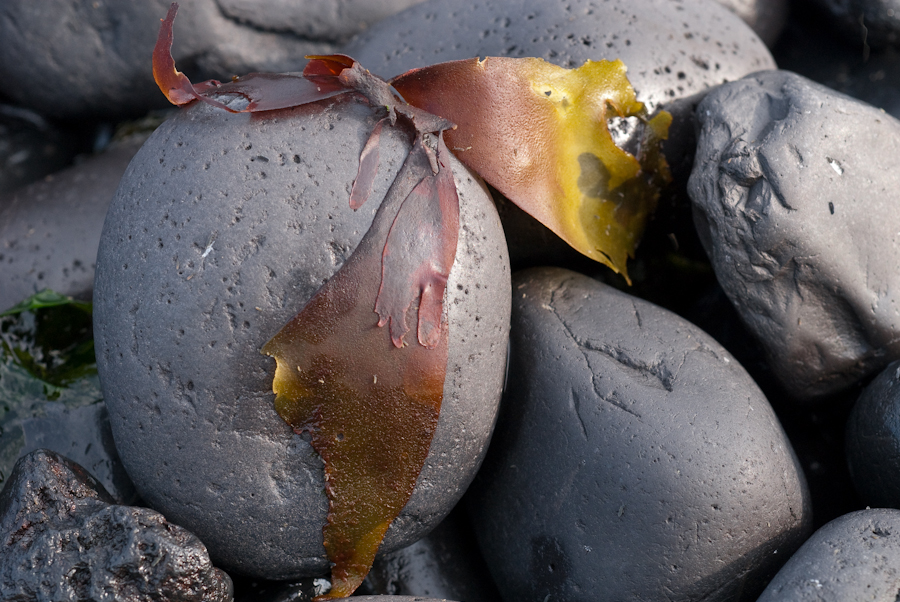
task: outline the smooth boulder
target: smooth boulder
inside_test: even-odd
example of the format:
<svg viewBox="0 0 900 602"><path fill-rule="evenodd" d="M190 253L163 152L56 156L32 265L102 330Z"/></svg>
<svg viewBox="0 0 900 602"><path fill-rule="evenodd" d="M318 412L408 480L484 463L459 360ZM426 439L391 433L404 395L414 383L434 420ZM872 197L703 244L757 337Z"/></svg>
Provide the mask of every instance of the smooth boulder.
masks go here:
<svg viewBox="0 0 900 602"><path fill-rule="evenodd" d="M802 602L866 600L881 602L894 602L900 589L900 509L867 509L841 516L817 530L790 559L774 578L759 598L757 602Z"/></svg>
<svg viewBox="0 0 900 602"><path fill-rule="evenodd" d="M731 355L698 328L667 311L577 273L557 268L540 268L515 274L509 379L491 450L467 497L478 541L504 600L511 602L626 600L754 600L768 580L807 536L811 526L810 502L802 470L777 419L763 394Z"/></svg>
<svg viewBox="0 0 900 602"><path fill-rule="evenodd" d="M321 535L329 505L324 490L322 461L306 440L296 433L276 414L272 389L275 361L259 349L289 321L350 255L369 227L380 198L408 152L406 137L391 135L379 158L384 169L373 199L354 212L348 204L361 150L379 115L365 104L345 97L282 111L235 115L201 104L186 109L157 129L129 166L107 216L98 256L94 317L98 366L116 443L123 462L144 501L200 536L220 566L271 580L320 575L329 570ZM414 494L388 532L382 549L386 552L414 542L439 522L462 495L480 464L493 427L504 376L509 317L509 272L507 252L497 214L481 180L453 161L460 195L461 226L456 262L450 274L445 301L450 333L448 366L439 425Z"/></svg>
<svg viewBox="0 0 900 602"><path fill-rule="evenodd" d="M837 392L876 372L900 355L900 315L898 304L900 249L895 240L900 229L900 212L896 212L900 175L893 164L900 151L900 121L873 107L788 72L772 71L755 74L712 91L696 109L701 124L696 163L689 182L697 229L722 286L746 324L765 346L771 368L793 398L811 400Z"/></svg>

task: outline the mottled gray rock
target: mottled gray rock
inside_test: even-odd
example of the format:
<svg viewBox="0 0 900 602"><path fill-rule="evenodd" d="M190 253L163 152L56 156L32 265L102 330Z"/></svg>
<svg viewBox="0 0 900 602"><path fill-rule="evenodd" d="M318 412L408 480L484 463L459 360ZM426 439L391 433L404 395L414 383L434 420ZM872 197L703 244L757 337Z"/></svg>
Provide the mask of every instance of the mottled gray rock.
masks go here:
<svg viewBox="0 0 900 602"><path fill-rule="evenodd" d="M845 515L832 521L816 531L810 539L796 552L779 572L761 595L758 602L802 602L868 600L875 602L895 602L900 589L900 509L867 509Z"/></svg>
<svg viewBox="0 0 900 602"><path fill-rule="evenodd" d="M522 271L514 277L509 381L490 452L467 497L478 542L505 601L584 600L752 600L788 556L807 537L811 519L805 481L789 443L765 397L733 357L704 332L667 311L581 275L557 267Z"/></svg>
<svg viewBox="0 0 900 602"><path fill-rule="evenodd" d="M855 487L865 504L875 507L900 507L900 361L895 361L887 366L864 390L854 407L846 426L846 455Z"/></svg>
<svg viewBox="0 0 900 602"><path fill-rule="evenodd" d="M20 457L40 449L50 450L84 467L110 494L117 504L130 505L138 499L134 486L123 467L116 451L106 407L102 402L75 408L68 408L59 403L47 402L40 416L28 418L23 421L24 444L20 453Z"/></svg>
<svg viewBox="0 0 900 602"><path fill-rule="evenodd" d="M318 575L328 571L321 531L327 511L321 459L274 411L271 388L275 362L258 351L347 259L369 227L378 202L370 201L355 213L348 208L349 190L357 173L359 153L375 121L372 110L356 102L337 100L269 114L231 115L204 105L190 107L160 127L132 161L108 213L99 253L94 310L98 366L119 454L144 501L200 536L218 565L271 580ZM447 286L450 348L441 419L414 495L386 535L384 552L412 543L439 522L462 495L483 457L495 417L504 374L509 320L509 271L505 240L495 210L480 180L454 163L461 196L461 224L458 257ZM395 135L381 157L385 175L378 184L381 195L406 154L406 142Z"/></svg>
<svg viewBox="0 0 900 602"><path fill-rule="evenodd" d="M748 24L761 39L765 42L767 46L772 47L779 37L787 21L790 5L789 1L785 0L715 0L720 4L732 11Z"/></svg>
<svg viewBox="0 0 900 602"><path fill-rule="evenodd" d="M900 0L811 0L828 15L846 37L856 43L877 46L896 44L900 39Z"/></svg>
<svg viewBox="0 0 900 602"><path fill-rule="evenodd" d="M171 0L136 2L129 0L107 0L103 2L50 0L41 3L3 2L0 7L0 78L7 83L3 90L13 99L46 115L71 118L88 115L110 117L145 113L148 108L167 104L152 78L151 55L158 34L159 20L165 16ZM224 78L253 71L298 71L305 63L304 54L330 54L341 42L370 23L411 5L418 0L305 0L183 0L176 24L173 54L180 69L195 79Z"/></svg>
<svg viewBox="0 0 900 602"><path fill-rule="evenodd" d="M195 536L150 509L115 505L102 486L77 464L46 450L38 450L20 459L0 496L0 598L7 600L111 600L126 602L229 602L232 598L230 577L212 565L203 545Z"/></svg>
<svg viewBox="0 0 900 602"><path fill-rule="evenodd" d="M377 558L370 572L356 594L423 596L456 599L468 602L497 602L500 597L477 546L470 524L459 506L425 537L409 546Z"/></svg>
<svg viewBox="0 0 900 602"><path fill-rule="evenodd" d="M71 136L67 136L35 112L21 107L0 103L0 196L6 195L20 186L27 184L62 168L71 161L76 151L77 145ZM0 212L4 202L0 199Z"/></svg>
<svg viewBox="0 0 900 602"><path fill-rule="evenodd" d="M748 326L765 346L773 370L794 397L808 399L833 393L878 370L900 355L900 314L897 310L898 277L900 216L896 209L900 176L894 164L900 150L900 122L881 111L787 72L764 72L724 86L707 96L698 108L701 129L696 161L689 185L697 227L722 286Z"/></svg>
<svg viewBox="0 0 900 602"><path fill-rule="evenodd" d="M143 137L112 145L102 153L7 195L0 193L0 279L4 283L0 290L0 308L6 309L44 288L81 299L90 299L92 293L96 255L106 211L127 165L142 143Z"/></svg>
<svg viewBox="0 0 900 602"><path fill-rule="evenodd" d="M348 598L341 598L341 600L356 602L454 602L450 600L415 596L396 595L373 595L369 596L355 596Z"/></svg>

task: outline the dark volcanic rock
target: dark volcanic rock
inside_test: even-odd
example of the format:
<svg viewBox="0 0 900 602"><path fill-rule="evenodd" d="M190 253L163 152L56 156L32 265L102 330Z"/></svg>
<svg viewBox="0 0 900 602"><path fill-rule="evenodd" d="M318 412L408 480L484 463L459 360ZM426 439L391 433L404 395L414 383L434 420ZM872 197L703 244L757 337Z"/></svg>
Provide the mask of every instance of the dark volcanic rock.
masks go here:
<svg viewBox="0 0 900 602"><path fill-rule="evenodd" d="M135 115L167 103L151 77L151 56L159 28L159 20L165 16L171 0L136 2L129 0L106 0L102 2L54 0L36 4L28 2L4 2L0 7L0 77L6 84L3 90L13 99L46 115L62 117ZM211 78L223 79L253 71L298 71L305 63L304 54L330 54L337 44L374 21L413 4L416 0L314 0L287 2L280 0L182 0L176 27L173 55L180 69L196 80Z"/></svg>
<svg viewBox="0 0 900 602"><path fill-rule="evenodd" d="M772 369L793 396L810 399L837 391L875 372L900 355L900 314L897 309L898 278L900 215L896 210L900 173L894 167L900 148L900 122L883 112L785 71L755 74L710 93L696 111L702 124L696 162L689 186L698 229L721 284L749 328L765 345Z"/></svg>
<svg viewBox="0 0 900 602"><path fill-rule="evenodd" d="M735 359L707 334L669 312L576 273L555 268L522 271L514 278L509 381L491 450L467 497L479 543L504 599L517 602L555 600L753 600L770 577L806 536L811 519L805 481L791 447L766 399Z"/></svg>
<svg viewBox="0 0 900 602"><path fill-rule="evenodd" d="M8 308L38 291L49 288L62 294L90 300L92 293L96 255L106 211L127 165L144 140L135 139L121 144L115 144L102 153L88 159L82 163L47 177L43 180L21 188L9 195L0 195L0 282L0 310Z"/></svg>
<svg viewBox="0 0 900 602"><path fill-rule="evenodd" d="M20 459L0 497L0 598L7 600L115 600L125 602L158 602L179 601L226 602L232 599L230 578L212 565L203 544L189 532L165 520L160 514L148 509L115 505L99 483L76 464L51 452L39 450Z"/></svg>
<svg viewBox="0 0 900 602"><path fill-rule="evenodd" d="M309 444L276 414L271 391L275 362L258 351L292 317L349 256L369 227L378 202L372 199L356 212L349 209L349 191L358 169L358 156L376 119L370 108L346 99L263 115L231 115L203 104L186 109L159 128L132 161L109 211L99 252L94 311L98 366L119 454L144 501L199 535L219 565L269 580L319 575L329 570L321 538L327 510L321 460ZM386 535L385 552L413 543L441 520L459 499L481 462L493 425L504 375L509 321L509 271L505 242L496 212L481 182L457 163L454 169L460 189L461 223L458 257L448 282L449 357L440 422L414 495ZM375 195L382 194L407 153L406 141L395 136L380 157L386 172Z"/></svg>
<svg viewBox="0 0 900 602"><path fill-rule="evenodd" d="M854 407L847 424L846 435L846 452L852 478L857 491L866 504L875 507L900 507L900 361L895 361L886 367L865 389Z"/></svg>
<svg viewBox="0 0 900 602"><path fill-rule="evenodd" d="M757 602L802 602L868 600L883 602L894 602L900 589L900 509L867 509L842 516L819 529L790 559L775 577L760 597Z"/></svg>
<svg viewBox="0 0 900 602"><path fill-rule="evenodd" d="M736 14L749 25L770 48L779 37L787 21L790 3L786 0L715 0Z"/></svg>
<svg viewBox="0 0 900 602"><path fill-rule="evenodd" d="M119 459L115 446L105 404L101 402L76 408L67 408L61 404L47 401L40 416L25 419L22 423L24 438L21 456L40 449L50 450L82 466L99 482L118 504L130 505L138 499L135 489Z"/></svg>

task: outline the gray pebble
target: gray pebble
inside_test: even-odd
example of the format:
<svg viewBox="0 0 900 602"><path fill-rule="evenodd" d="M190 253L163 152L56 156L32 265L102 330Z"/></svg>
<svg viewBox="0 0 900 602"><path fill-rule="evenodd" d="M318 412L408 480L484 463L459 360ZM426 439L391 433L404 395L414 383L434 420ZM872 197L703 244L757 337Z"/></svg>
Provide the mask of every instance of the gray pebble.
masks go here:
<svg viewBox="0 0 900 602"><path fill-rule="evenodd" d="M38 450L20 459L0 496L0 598L7 600L118 600L130 602L172 602L190 600L201 602L231 602L232 584L228 575L213 566L203 545L195 536L150 509L115 505L103 487L80 466L53 452Z"/></svg>
<svg viewBox="0 0 900 602"><path fill-rule="evenodd" d="M0 194L0 278L3 282L0 292L0 309L7 309L38 291L48 288L65 295L90 300L92 292L97 249L106 212L126 167L143 142L141 137L110 146L104 153L89 158L80 164L48 176L43 180L21 188L8 195Z"/></svg>
<svg viewBox="0 0 900 602"><path fill-rule="evenodd" d="M61 169L71 161L76 152L78 145L72 132L64 132L33 111L22 107L0 103L0 196L7 196L15 189ZM0 199L0 211L5 202Z"/></svg>
<svg viewBox="0 0 900 602"><path fill-rule="evenodd" d="M786 437L765 397L734 358L702 330L665 310L576 273L555 267L518 272L514 278L509 381L491 450L467 497L478 541L504 600L519 602L617 600L753 600L770 577L807 536L812 521L804 476Z"/></svg>
<svg viewBox="0 0 900 602"><path fill-rule="evenodd" d="M159 128L132 161L109 211L99 251L94 313L98 365L118 451L143 500L199 535L219 564L245 574L277 580L319 575L329 570L321 538L327 509L321 458L275 412L271 387L276 362L258 351L348 258L368 228L378 203L373 200L354 213L347 203L362 147L375 121L371 109L359 103L340 99L268 114L230 115L202 104L188 108ZM447 286L450 349L441 418L415 493L387 534L383 547L386 552L414 542L442 519L462 495L483 457L495 418L504 374L509 314L509 267L501 225L482 183L457 163L454 169L461 195L461 224L458 257ZM377 184L382 195L407 152L406 142L394 135L392 145L380 155L385 172Z"/></svg>
<svg viewBox="0 0 900 602"><path fill-rule="evenodd" d="M900 509L866 509L839 517L817 530L809 540L796 552L779 572L761 595L757 602L805 602L865 600L875 602L895 602L900 587Z"/></svg>
<svg viewBox="0 0 900 602"><path fill-rule="evenodd" d="M846 427L846 455L855 488L865 504L875 507L900 507L900 361L895 361L887 366L864 390L854 406Z"/></svg>
<svg viewBox="0 0 900 602"><path fill-rule="evenodd" d="M894 161L900 152L900 122L883 112L791 73L774 71L752 75L711 92L697 109L701 127L696 164L689 183L697 228L722 286L748 327L765 346L772 370L792 395L806 400L834 393L875 372L900 355L900 314L897 307L900 217L896 207L900 175Z"/></svg>
<svg viewBox="0 0 900 602"><path fill-rule="evenodd" d="M167 105L153 80L150 62L161 19L165 17L171 0L136 2L129 0L106 0L102 2L48 0L38 4L27 2L3 2L0 7L0 77L6 84L3 91L17 101L46 115L69 118L88 116L112 117L145 113L149 108ZM224 80L253 71L300 71L306 54L329 54L350 35L377 20L409 6L417 0L310 0L291 2L280 0L183 0L176 23L173 55L179 68L197 81L210 78Z"/></svg>

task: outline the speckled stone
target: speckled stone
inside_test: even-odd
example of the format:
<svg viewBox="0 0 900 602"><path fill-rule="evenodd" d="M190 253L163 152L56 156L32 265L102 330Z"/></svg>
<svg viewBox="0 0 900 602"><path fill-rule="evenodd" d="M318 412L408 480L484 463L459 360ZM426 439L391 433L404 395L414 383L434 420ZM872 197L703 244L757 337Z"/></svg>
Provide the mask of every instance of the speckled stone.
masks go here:
<svg viewBox="0 0 900 602"><path fill-rule="evenodd" d="M900 509L866 509L839 517L817 530L789 560L764 591L757 602L788 602L853 601L894 602L900 590Z"/></svg>
<svg viewBox="0 0 900 602"><path fill-rule="evenodd" d="M6 309L38 291L49 288L62 294L89 300L92 293L97 250L107 209L126 167L143 142L143 138L135 138L111 147L77 165L56 173L7 195L0 193L0 282L0 309Z"/></svg>
<svg viewBox="0 0 900 602"><path fill-rule="evenodd" d="M106 119L117 116L142 114L150 108L167 105L153 80L150 60L159 29L159 20L165 17L171 0L140 1L124 0L87 1L45 0L41 2L5 2L0 5L0 77L6 84L3 90L15 100L46 115L69 118L89 115ZM329 54L352 33L419 0L181 0L175 31L173 54L180 70L196 80L215 78L223 80L253 71L300 71L306 54Z"/></svg>
<svg viewBox="0 0 900 602"><path fill-rule="evenodd" d="M558 267L522 271L514 276L509 381L490 452L467 497L476 535L500 592L508 602L627 600L655 601L684 600L754 600L770 577L807 536L812 522L804 476L785 435L767 400L737 361L707 334L674 314L579 274Z"/></svg>
<svg viewBox="0 0 900 602"><path fill-rule="evenodd" d="M258 351L346 260L369 227L378 202L370 201L355 213L347 204L362 147L375 121L372 110L359 103L340 99L267 114L231 115L205 105L191 106L161 126L132 161L108 213L99 253L94 312L98 366L118 450L144 501L199 535L221 567L274 580L327 573L321 531L327 511L321 459L275 412L271 387L276 362ZM453 162L461 199L461 226L457 260L448 282L449 357L441 416L429 456L411 500L386 534L384 552L412 543L440 521L464 492L485 453L497 410L505 370L509 317L509 269L505 242L496 212L480 180ZM385 173L378 185L382 195L407 152L406 142L397 136L380 157Z"/></svg>
<svg viewBox="0 0 900 602"><path fill-rule="evenodd" d="M865 504L874 507L900 508L900 360L890 364L866 387L854 406L846 426L846 455L854 485Z"/></svg>
<svg viewBox="0 0 900 602"><path fill-rule="evenodd" d="M900 121L871 106L835 92L789 72L774 71L752 75L711 92L697 108L701 127L696 163L689 184L697 228L721 284L748 327L765 346L771 368L789 393L799 399L813 399L840 391L900 357L900 275L895 267L900 263L900 212L896 211L900 175L894 161L900 153Z"/></svg>

